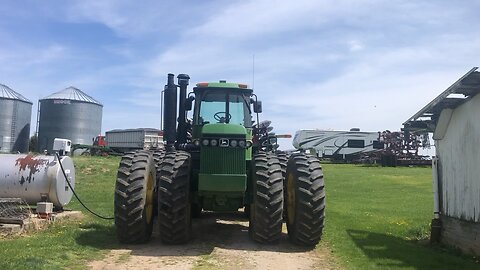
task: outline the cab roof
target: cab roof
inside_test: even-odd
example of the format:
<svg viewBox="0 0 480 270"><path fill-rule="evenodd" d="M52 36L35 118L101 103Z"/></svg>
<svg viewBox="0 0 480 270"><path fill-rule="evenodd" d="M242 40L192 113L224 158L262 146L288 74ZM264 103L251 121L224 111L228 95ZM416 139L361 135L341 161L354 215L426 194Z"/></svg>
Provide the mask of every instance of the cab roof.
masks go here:
<svg viewBox="0 0 480 270"><path fill-rule="evenodd" d="M195 88L200 88L198 89L205 88L227 88L243 90L250 90L251 92L251 89L249 89L247 84L237 83L226 82L225 80L221 80L218 82L203 82L197 83Z"/></svg>

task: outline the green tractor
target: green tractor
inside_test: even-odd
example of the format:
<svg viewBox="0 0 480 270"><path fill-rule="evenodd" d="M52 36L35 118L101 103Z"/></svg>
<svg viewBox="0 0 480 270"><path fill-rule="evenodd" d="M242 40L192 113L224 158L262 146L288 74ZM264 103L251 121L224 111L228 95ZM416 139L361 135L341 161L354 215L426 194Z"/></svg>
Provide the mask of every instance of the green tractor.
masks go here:
<svg viewBox="0 0 480 270"><path fill-rule="evenodd" d="M188 75L182 73L178 77L178 86L174 82L174 75L169 73L164 92L164 151L152 151L142 150L122 156L118 171L115 189L115 223L118 240L123 243L140 243L148 241L151 236L154 219L157 219L160 238L166 244L185 244L191 237L191 219L200 215L202 211L238 211L242 208L249 218L249 234L253 240L262 243L273 243L280 240L284 218L287 226L289 238L298 245L315 246L321 238L324 221L325 196L323 175L319 160L302 152L288 156L274 147L275 139L265 122L260 123L258 114L262 112L262 104L247 85L223 81L211 83L198 83L187 97ZM187 112L193 108L193 120L187 120ZM177 95L179 100L177 118Z"/></svg>

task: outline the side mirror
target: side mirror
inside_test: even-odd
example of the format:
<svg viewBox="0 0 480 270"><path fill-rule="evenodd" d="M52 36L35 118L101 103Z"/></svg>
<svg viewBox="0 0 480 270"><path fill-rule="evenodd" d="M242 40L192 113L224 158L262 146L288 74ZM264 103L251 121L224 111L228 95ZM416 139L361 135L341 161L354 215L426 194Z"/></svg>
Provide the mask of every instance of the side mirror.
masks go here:
<svg viewBox="0 0 480 270"><path fill-rule="evenodd" d="M194 96L190 96L186 99L185 103L185 107L186 111L188 111L192 110L193 100L195 99Z"/></svg>
<svg viewBox="0 0 480 270"><path fill-rule="evenodd" d="M253 109L255 113L262 113L262 103L261 101L257 101L253 103Z"/></svg>

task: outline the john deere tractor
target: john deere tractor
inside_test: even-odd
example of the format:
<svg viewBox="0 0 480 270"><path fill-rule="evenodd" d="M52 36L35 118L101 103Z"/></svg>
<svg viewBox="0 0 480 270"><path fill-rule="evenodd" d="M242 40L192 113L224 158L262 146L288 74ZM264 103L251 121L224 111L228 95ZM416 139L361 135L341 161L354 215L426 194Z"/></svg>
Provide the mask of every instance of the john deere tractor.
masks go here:
<svg viewBox="0 0 480 270"><path fill-rule="evenodd" d="M323 174L318 159L303 153L294 153L288 157L274 148L268 125L259 123L259 115L262 111L262 104L247 85L223 81L197 84L187 96L189 76L185 74L178 75L178 86L174 82L174 75L169 73L164 92L164 151L140 151L129 153L122 157L118 171L115 189L115 222L118 239L124 243L140 243L148 241L151 236L154 219L158 221L158 229L161 240L168 244L179 244L187 242L191 237L191 220L203 211L238 211L242 208L249 217L249 233L253 240L262 243L273 243L278 241L282 233L282 223L285 218L289 237L295 244L313 246L319 242L323 230L325 201ZM187 112L193 108L193 118L187 121Z"/></svg>

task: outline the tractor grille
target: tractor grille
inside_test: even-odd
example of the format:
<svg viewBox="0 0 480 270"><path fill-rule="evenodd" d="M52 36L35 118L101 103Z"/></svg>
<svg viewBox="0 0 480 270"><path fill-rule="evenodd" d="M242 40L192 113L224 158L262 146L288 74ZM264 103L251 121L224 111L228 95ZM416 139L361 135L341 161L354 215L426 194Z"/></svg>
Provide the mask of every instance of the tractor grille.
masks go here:
<svg viewBox="0 0 480 270"><path fill-rule="evenodd" d="M241 148L221 147L202 147L201 152L201 159L200 172L206 174L245 174L246 170L246 162L245 160L246 150Z"/></svg>

